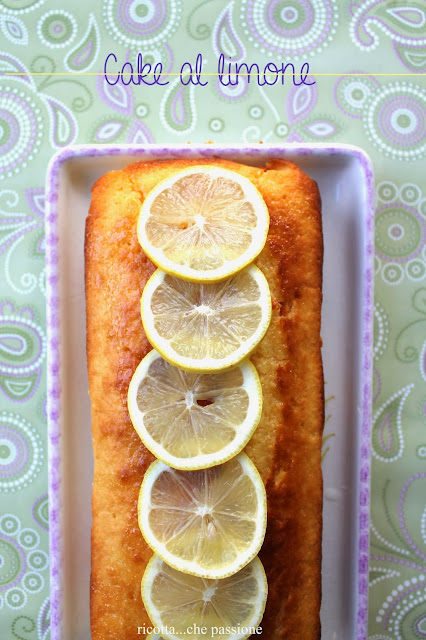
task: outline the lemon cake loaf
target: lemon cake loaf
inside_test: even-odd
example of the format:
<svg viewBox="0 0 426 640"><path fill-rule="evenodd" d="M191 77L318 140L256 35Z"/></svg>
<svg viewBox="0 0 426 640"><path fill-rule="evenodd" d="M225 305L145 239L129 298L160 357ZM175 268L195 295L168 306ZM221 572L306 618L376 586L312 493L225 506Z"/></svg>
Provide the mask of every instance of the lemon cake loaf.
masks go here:
<svg viewBox="0 0 426 640"><path fill-rule="evenodd" d="M138 499L142 478L155 457L145 448L131 423L127 406L128 385L140 361L152 348L144 333L140 313L140 297L156 266L144 255L137 238L137 222L142 202L153 187L176 172L194 165L215 165L247 177L260 192L269 210L270 224L266 244L254 262L267 278L272 298L272 318L267 333L250 357L259 375L263 392L263 412L258 426L244 450L256 466L265 485L267 497L267 533L259 555L266 572L269 589L265 613L261 625L265 640L318 640L320 633L322 502L321 445L324 416L324 405L320 329L323 254L320 198L316 183L292 163L274 159L259 168L222 160L205 158L135 163L122 170L105 174L93 187L85 241L87 329L87 351L94 457L94 476L92 502L91 640L133 640L146 637L151 624L141 600L141 579L152 553L138 527Z"/></svg>

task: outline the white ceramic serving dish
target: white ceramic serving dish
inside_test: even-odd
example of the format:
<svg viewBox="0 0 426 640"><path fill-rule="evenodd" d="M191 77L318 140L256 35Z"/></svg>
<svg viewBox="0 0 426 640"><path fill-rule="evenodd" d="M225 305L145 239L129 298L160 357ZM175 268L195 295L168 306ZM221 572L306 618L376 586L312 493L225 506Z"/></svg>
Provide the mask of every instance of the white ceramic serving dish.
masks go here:
<svg viewBox="0 0 426 640"><path fill-rule="evenodd" d="M93 182L108 170L121 168L134 161L158 158L216 156L254 165L262 164L267 157L279 157L295 162L317 181L322 196L325 252L324 267L324 297L322 321L323 353L327 402L325 435L332 434L324 446L329 449L324 461L323 596L322 613L322 640L366 640L367 613L368 543L370 456L372 314L373 298L373 189L370 160L360 149L346 145L255 145L204 145L88 146L68 147L54 156L48 168L46 230L48 302L48 393L51 577L51 640L90 640L89 603L92 453L85 345L84 251L84 227Z"/></svg>

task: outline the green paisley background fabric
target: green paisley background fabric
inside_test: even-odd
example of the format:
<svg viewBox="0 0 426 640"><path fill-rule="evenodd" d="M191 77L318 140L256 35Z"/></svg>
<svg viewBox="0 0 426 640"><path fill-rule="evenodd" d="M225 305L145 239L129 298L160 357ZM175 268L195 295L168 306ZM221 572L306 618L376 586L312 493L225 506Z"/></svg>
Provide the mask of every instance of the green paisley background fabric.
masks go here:
<svg viewBox="0 0 426 640"><path fill-rule="evenodd" d="M219 142L349 142L364 148L373 160L376 181L375 242L374 410L372 430L372 462L369 621L369 640L416 640L426 637L426 179L426 3L422 0L185 0L107 0L68 3L51 0L1 0L0 5L0 569L0 636L9 639L46 640L50 638L49 614L46 401L46 357L44 213L44 183L47 163L56 150L73 143L203 142L210 139ZM316 85L260 87L242 78L237 87L222 87L213 75L206 87L183 86L175 75L167 87L108 86L101 74L107 53L114 52L119 61L133 60L139 50L147 63L161 61L166 72L178 72L182 63L202 52L205 71L214 71L220 53L238 62L308 61Z"/></svg>

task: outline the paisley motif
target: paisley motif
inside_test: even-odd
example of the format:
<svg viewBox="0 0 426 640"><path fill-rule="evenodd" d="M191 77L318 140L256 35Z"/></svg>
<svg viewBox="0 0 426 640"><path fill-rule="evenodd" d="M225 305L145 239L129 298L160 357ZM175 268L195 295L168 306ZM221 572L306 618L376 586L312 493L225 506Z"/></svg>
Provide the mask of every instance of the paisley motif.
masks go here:
<svg viewBox="0 0 426 640"><path fill-rule="evenodd" d="M116 85L110 85L102 74L96 77L96 83L98 94L102 100L108 107L121 114L129 116L133 116L134 106L134 97L132 87L131 85L124 85L118 82Z"/></svg>
<svg viewBox="0 0 426 640"><path fill-rule="evenodd" d="M180 135L187 134L195 128L197 117L194 95L194 85L183 86L178 77L168 86L160 105L160 116L161 122L164 128L173 133Z"/></svg>
<svg viewBox="0 0 426 640"><path fill-rule="evenodd" d="M426 593L426 563L424 531L426 509L425 504L426 472L413 473L402 485L398 477L399 492L395 484L392 489L392 493L399 493L398 503L394 510L396 516L395 523L391 517L388 501L388 490L391 480L385 483L383 493L383 505L392 542L371 523L372 538L371 543L372 551L376 546L376 551L371 553L370 577L375 576L370 583L371 587L383 581L384 577L395 578L386 589L379 592L372 592L377 607L374 617L379 629L389 632L391 636L378 634L370 635L368 640L385 638L391 640L406 640L410 638L422 638L424 619L424 604ZM421 605L421 615L417 605Z"/></svg>
<svg viewBox="0 0 426 640"><path fill-rule="evenodd" d="M241 0L241 21L246 37L262 52L279 58L295 60L320 53L324 47L328 45L334 36L338 18L338 6L336 0Z"/></svg>
<svg viewBox="0 0 426 640"><path fill-rule="evenodd" d="M78 134L78 127L76 119L72 113L64 103L49 96L45 96L44 100L50 115L50 140L52 147L59 148L67 146L74 142Z"/></svg>
<svg viewBox="0 0 426 640"><path fill-rule="evenodd" d="M426 69L426 46L421 47L404 45L394 43L394 48L399 58L406 68L407 67L411 72L425 73Z"/></svg>
<svg viewBox="0 0 426 640"><path fill-rule="evenodd" d="M228 102L234 102L244 97L249 87L248 77L243 74L247 73L243 67L237 83L235 74L226 75L229 62L236 63L243 62L245 57L245 48L235 29L233 21L233 11L234 3L230 2L219 15L213 28L212 41L213 48L218 58L221 54L224 56L223 83L217 78L216 85L216 89L220 98ZM251 83L257 82L255 78L252 78Z"/></svg>
<svg viewBox="0 0 426 640"><path fill-rule="evenodd" d="M236 32L233 22L232 14L234 3L230 2L219 15L213 28L212 41L214 51L218 58L222 53L225 57L225 59L232 58L233 63L241 61L245 58L246 54L244 45Z"/></svg>
<svg viewBox="0 0 426 640"><path fill-rule="evenodd" d="M341 131L342 127L338 121L329 115L325 116L317 115L313 116L312 113L318 101L318 93L317 84L295 86L291 85L289 88L286 101L286 111L289 125L293 128L288 136L289 128L285 123L278 123L275 128L275 132L277 136L282 137L287 136L287 142L301 142L305 140L322 141L335 138Z"/></svg>
<svg viewBox="0 0 426 640"><path fill-rule="evenodd" d="M424 602L426 594L426 576L421 573L402 583L387 597L386 606L381 608L376 620L381 623L384 630L393 631L393 637L400 640L410 637L422 638L426 632L424 625L426 621L426 617L424 609ZM426 473L414 473L404 484L401 491L398 506L399 524L403 539L411 557L416 559L417 563L425 563L426 559L425 551L425 541L423 537L423 525L424 511L417 522L417 526L408 528L406 514L411 513L414 505L416 514L419 506L425 505ZM416 568L416 563L407 563ZM410 635L414 631L416 635Z"/></svg>
<svg viewBox="0 0 426 640"><path fill-rule="evenodd" d="M14 79L19 82L25 83L34 89L35 85L32 76L27 74L28 70L22 62L17 58L5 52L0 52L0 72L9 73L13 74L15 72L20 75L14 76Z"/></svg>
<svg viewBox="0 0 426 640"><path fill-rule="evenodd" d="M353 15L350 25L350 36L353 43L363 51L373 51L379 46L382 33L391 40L395 51L403 64L414 72L420 72L425 70L426 58L426 9L424 3L413 0L409 0L401 6L391 0L366 0L362 3L352 5Z"/></svg>
<svg viewBox="0 0 426 640"><path fill-rule="evenodd" d="M378 33L381 32L401 43L425 45L426 41L423 33L426 17L424 5L414 0L407 2L405 6L398 6L390 0L367 0L360 4L353 13L350 29L353 41L359 48L367 51L377 47L379 43Z"/></svg>
<svg viewBox="0 0 426 640"><path fill-rule="evenodd" d="M25 169L33 160L38 153L43 136L43 124L40 107L34 93L27 88L22 82L14 82L10 77L8 82L0 81L0 180L9 178Z"/></svg>
<svg viewBox="0 0 426 640"><path fill-rule="evenodd" d="M372 452L375 457L383 462L392 462L401 457L404 449L404 444L402 426L402 413L406 399L411 392L414 385L410 384L392 395L378 410L373 418L372 439L373 448Z"/></svg>
<svg viewBox="0 0 426 640"><path fill-rule="evenodd" d="M426 14L424 10L424 6L415 2L411 2L411 3L401 7L395 6L390 6L382 13L385 15L387 14L394 22L398 26L404 26L407 30L415 32L425 26L426 22Z"/></svg>
<svg viewBox="0 0 426 640"><path fill-rule="evenodd" d="M0 390L4 392L10 400L21 402L33 396L38 385L41 373L42 366L46 353L46 340L44 331L34 320L34 315L31 309L23 308L18 313L10 304L4 303L0 305Z"/></svg>
<svg viewBox="0 0 426 640"><path fill-rule="evenodd" d="M65 67L69 72L73 72L75 73L88 71L96 61L99 52L100 44L100 38L99 29L94 14L89 14L89 17L87 29L83 37L76 45L73 49L67 56L64 61Z"/></svg>
<svg viewBox="0 0 426 640"><path fill-rule="evenodd" d="M0 190L0 256L5 255L5 278L9 286L17 293L28 293L36 287L38 281L36 275L28 270L28 261L17 261L15 250L18 246L21 250L26 249L28 257L33 256L39 260L43 259L44 221L44 205L44 196L39 195L40 190L44 195L44 189L26 189L26 199L32 213L18 211L19 197L17 192L6 189ZM32 199L33 193L36 200Z"/></svg>
<svg viewBox="0 0 426 640"><path fill-rule="evenodd" d="M113 85L107 83L103 75L99 75L96 81L98 93L104 103L111 109L120 115L112 118L105 119L96 125L92 135L93 142L109 142L116 141L122 137L126 130L126 141L135 144L141 144L154 142L154 138L150 130L146 124L141 122L138 118L145 118L149 112L149 108L145 103L139 104L135 107L134 92L132 85L124 85L120 83Z"/></svg>
<svg viewBox="0 0 426 640"><path fill-rule="evenodd" d="M34 206L32 199L33 192L38 192L38 189L28 189L26 193L28 202L36 217L21 212L13 211L19 202L19 197L17 192L3 188L0 192L0 255L10 249L25 234L43 226L43 221L44 211L38 208L38 203ZM43 194L42 205L44 207L44 196ZM41 190L44 195L44 189Z"/></svg>

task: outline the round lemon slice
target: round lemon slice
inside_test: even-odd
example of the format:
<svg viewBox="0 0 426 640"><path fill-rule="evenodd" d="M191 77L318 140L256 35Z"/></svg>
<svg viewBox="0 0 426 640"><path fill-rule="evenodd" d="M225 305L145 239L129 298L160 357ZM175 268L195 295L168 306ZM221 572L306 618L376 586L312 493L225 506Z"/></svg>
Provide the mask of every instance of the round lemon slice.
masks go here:
<svg viewBox="0 0 426 640"><path fill-rule="evenodd" d="M147 543L165 562L179 571L205 578L219 579L231 575L250 562L260 549L266 531L266 492L261 478L255 466L243 452L221 465L197 471L181 471L173 469L160 461L153 462L146 472L140 491L138 506L139 525Z"/></svg>
<svg viewBox="0 0 426 640"><path fill-rule="evenodd" d="M249 355L263 337L269 325L271 314L271 298L268 284L262 272L253 264L223 282L206 284L187 282L157 269L145 285L141 300L141 312L143 325L148 339L155 349L171 364L190 371L217 371L232 367Z"/></svg>
<svg viewBox="0 0 426 640"><path fill-rule="evenodd" d="M148 564L142 579L141 588L142 598L148 615L155 626L160 629L165 640L198 640L203 637L224 640L244 640L255 632L261 621L265 609L267 594L267 583L264 569L259 559L255 558L247 565L235 574L222 580L205 579L183 574L167 565L155 554Z"/></svg>
<svg viewBox="0 0 426 640"><path fill-rule="evenodd" d="M135 429L147 448L158 458L174 468L186 470L194 470L206 468L222 463L238 454L248 442L260 419L262 404L261 386L255 367L247 361L232 369L224 372L203 374L184 371L171 365L153 349L142 361L136 370L129 386L128 397L129 413Z"/></svg>
<svg viewBox="0 0 426 640"><path fill-rule="evenodd" d="M161 182L150 191L143 203L138 221L137 229L139 241L144 251L158 267L171 274L193 281L217 281L228 277L253 261L265 245L269 223L269 213L261 194L248 179L232 171L210 166L197 166L181 171Z"/></svg>

